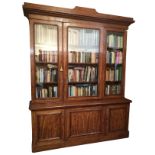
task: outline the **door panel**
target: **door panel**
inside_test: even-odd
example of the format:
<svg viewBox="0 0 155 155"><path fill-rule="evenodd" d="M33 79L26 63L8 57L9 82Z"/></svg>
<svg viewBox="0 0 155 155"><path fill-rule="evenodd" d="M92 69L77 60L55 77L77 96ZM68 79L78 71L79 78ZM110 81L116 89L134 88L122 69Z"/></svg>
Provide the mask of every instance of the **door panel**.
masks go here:
<svg viewBox="0 0 155 155"><path fill-rule="evenodd" d="M109 106L107 109L108 117L107 115L108 121L108 132L115 132L124 131L128 131L128 121L129 109L129 105L118 105L116 106Z"/></svg>
<svg viewBox="0 0 155 155"><path fill-rule="evenodd" d="M62 143L63 142L64 134L64 111L62 110L52 110L48 111L42 111L32 112L32 118L33 136L33 144L36 145L47 145L51 144Z"/></svg>
<svg viewBox="0 0 155 155"><path fill-rule="evenodd" d="M102 107L95 107L91 108L82 108L84 109L78 108L72 109L68 109L66 113L66 134L67 138L76 137L84 136L95 135L100 133L104 133L105 132L105 128L104 124L105 120L105 112Z"/></svg>

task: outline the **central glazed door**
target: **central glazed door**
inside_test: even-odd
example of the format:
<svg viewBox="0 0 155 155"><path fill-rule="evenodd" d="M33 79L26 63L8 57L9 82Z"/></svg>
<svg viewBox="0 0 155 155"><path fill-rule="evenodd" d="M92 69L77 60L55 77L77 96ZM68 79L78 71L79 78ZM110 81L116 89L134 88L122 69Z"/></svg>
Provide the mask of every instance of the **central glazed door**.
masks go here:
<svg viewBox="0 0 155 155"><path fill-rule="evenodd" d="M64 74L64 98L67 100L80 100L97 99L102 97L102 91L103 87L100 87L103 82L103 70L101 67L103 63L103 29L101 26L93 25L92 23L88 24L82 23L65 23L63 29L64 38L63 36L64 64L64 70L66 71Z"/></svg>

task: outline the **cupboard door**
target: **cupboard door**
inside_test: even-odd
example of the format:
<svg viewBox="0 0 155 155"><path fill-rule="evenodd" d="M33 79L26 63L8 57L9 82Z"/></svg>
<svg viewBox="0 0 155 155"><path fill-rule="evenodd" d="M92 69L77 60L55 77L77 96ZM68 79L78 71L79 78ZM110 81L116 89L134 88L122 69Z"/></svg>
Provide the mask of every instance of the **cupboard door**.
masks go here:
<svg viewBox="0 0 155 155"><path fill-rule="evenodd" d="M101 26L84 24L79 24L68 23L64 24L64 35L67 41L68 42L64 41L64 48L66 57L65 58L65 71L66 69L65 78L65 92L66 98L71 100L76 98L77 100L80 99L87 99L91 97L91 99L95 99L101 97L101 92L102 88L100 87L100 83L102 83L102 79L100 75L102 74L101 66L102 62L102 51L103 53L102 46L100 46L100 45L103 39L101 34L104 33L101 31L103 31Z"/></svg>
<svg viewBox="0 0 155 155"><path fill-rule="evenodd" d="M33 149L39 149L39 147L46 146L51 146L51 149L53 146L53 148L63 143L64 135L64 111L62 110L50 110L48 111L36 111L32 112L32 117L33 139Z"/></svg>
<svg viewBox="0 0 155 155"><path fill-rule="evenodd" d="M85 137L92 137L105 132L105 110L101 107L85 107L87 108L82 108L68 109L66 112L66 137L70 139Z"/></svg>
<svg viewBox="0 0 155 155"><path fill-rule="evenodd" d="M33 32L32 34L33 34L31 42L33 45L32 58L32 82L32 92L33 98L38 99L48 99L57 100L62 98L62 76L60 70L62 66L61 54L62 48L62 24L58 22L45 22L37 20L33 20L31 23L31 28Z"/></svg>
<svg viewBox="0 0 155 155"><path fill-rule="evenodd" d="M112 31L107 31L106 44L107 42L106 55L106 60L105 79L105 96L119 96L124 94L124 81L125 65L126 41L126 32Z"/></svg>
<svg viewBox="0 0 155 155"><path fill-rule="evenodd" d="M107 109L107 116L108 120L107 118L108 124L107 122L108 133L123 132L128 132L128 125L129 109L129 105L127 104L123 105L118 105L108 106Z"/></svg>

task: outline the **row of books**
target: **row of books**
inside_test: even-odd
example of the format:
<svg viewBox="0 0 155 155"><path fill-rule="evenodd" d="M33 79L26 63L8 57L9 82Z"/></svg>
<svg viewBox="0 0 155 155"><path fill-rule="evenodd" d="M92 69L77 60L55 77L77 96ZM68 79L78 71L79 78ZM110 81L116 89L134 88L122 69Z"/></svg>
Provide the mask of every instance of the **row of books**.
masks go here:
<svg viewBox="0 0 155 155"><path fill-rule="evenodd" d="M107 39L107 46L111 48L123 48L123 36L122 35L114 34L110 33L112 34L108 34Z"/></svg>
<svg viewBox="0 0 155 155"><path fill-rule="evenodd" d="M93 81L91 82L96 81L97 81L98 78L97 67L87 66L85 67L74 67L70 69L68 69L68 81L71 82L88 82Z"/></svg>
<svg viewBox="0 0 155 155"><path fill-rule="evenodd" d="M57 44L57 39L58 35L57 26L50 25L44 24L35 24L35 44L44 44L48 45L46 44L50 45Z"/></svg>
<svg viewBox="0 0 155 155"><path fill-rule="evenodd" d="M81 52L73 51L69 51L68 56L68 62L71 63L98 63L99 55L99 53L95 52L91 51L93 52Z"/></svg>
<svg viewBox="0 0 155 155"><path fill-rule="evenodd" d="M58 56L57 51L48 51L39 49L39 54L36 54L35 57L36 62L46 62L57 63Z"/></svg>
<svg viewBox="0 0 155 155"><path fill-rule="evenodd" d="M95 52L99 51L99 30L92 29L76 28L69 28L68 31L68 46L69 50L75 50L92 51L97 51Z"/></svg>
<svg viewBox="0 0 155 155"><path fill-rule="evenodd" d="M119 66L111 68L107 67L106 70L106 81L121 81L122 77L122 66Z"/></svg>
<svg viewBox="0 0 155 155"><path fill-rule="evenodd" d="M38 67L36 69L36 82L39 83L44 83L53 82L57 82L57 81L58 75L57 77L58 73L57 75L57 69L50 68Z"/></svg>
<svg viewBox="0 0 155 155"><path fill-rule="evenodd" d="M58 95L58 91L57 86L50 86L46 88L42 87L36 87L36 98L48 98L57 97Z"/></svg>
<svg viewBox="0 0 155 155"><path fill-rule="evenodd" d="M116 84L112 85L107 84L105 88L105 95L119 95L120 93L121 88L120 84Z"/></svg>
<svg viewBox="0 0 155 155"><path fill-rule="evenodd" d="M90 85L86 84L83 84L79 85L70 85L68 88L68 94L70 97L75 96L97 96L97 85L92 85L88 84Z"/></svg>
<svg viewBox="0 0 155 155"><path fill-rule="evenodd" d="M122 62L123 56L122 51L116 50L114 51L107 51L106 56L106 63L109 64L122 64Z"/></svg>

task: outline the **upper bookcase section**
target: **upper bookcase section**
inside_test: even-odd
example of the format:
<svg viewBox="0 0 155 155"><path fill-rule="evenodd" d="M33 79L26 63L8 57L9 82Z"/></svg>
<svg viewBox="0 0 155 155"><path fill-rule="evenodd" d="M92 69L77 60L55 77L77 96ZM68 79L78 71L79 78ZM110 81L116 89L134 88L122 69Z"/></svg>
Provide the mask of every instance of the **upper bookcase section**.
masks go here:
<svg viewBox="0 0 155 155"><path fill-rule="evenodd" d="M24 14L28 19L29 17L29 15L32 14L42 15L49 16L59 17L63 18L78 19L88 21L92 21L96 22L112 24L128 26L134 22L133 18L119 16L106 14L97 13L95 9L79 7L77 5L74 9L70 9L57 7L42 5L34 4L25 2L23 6Z"/></svg>

